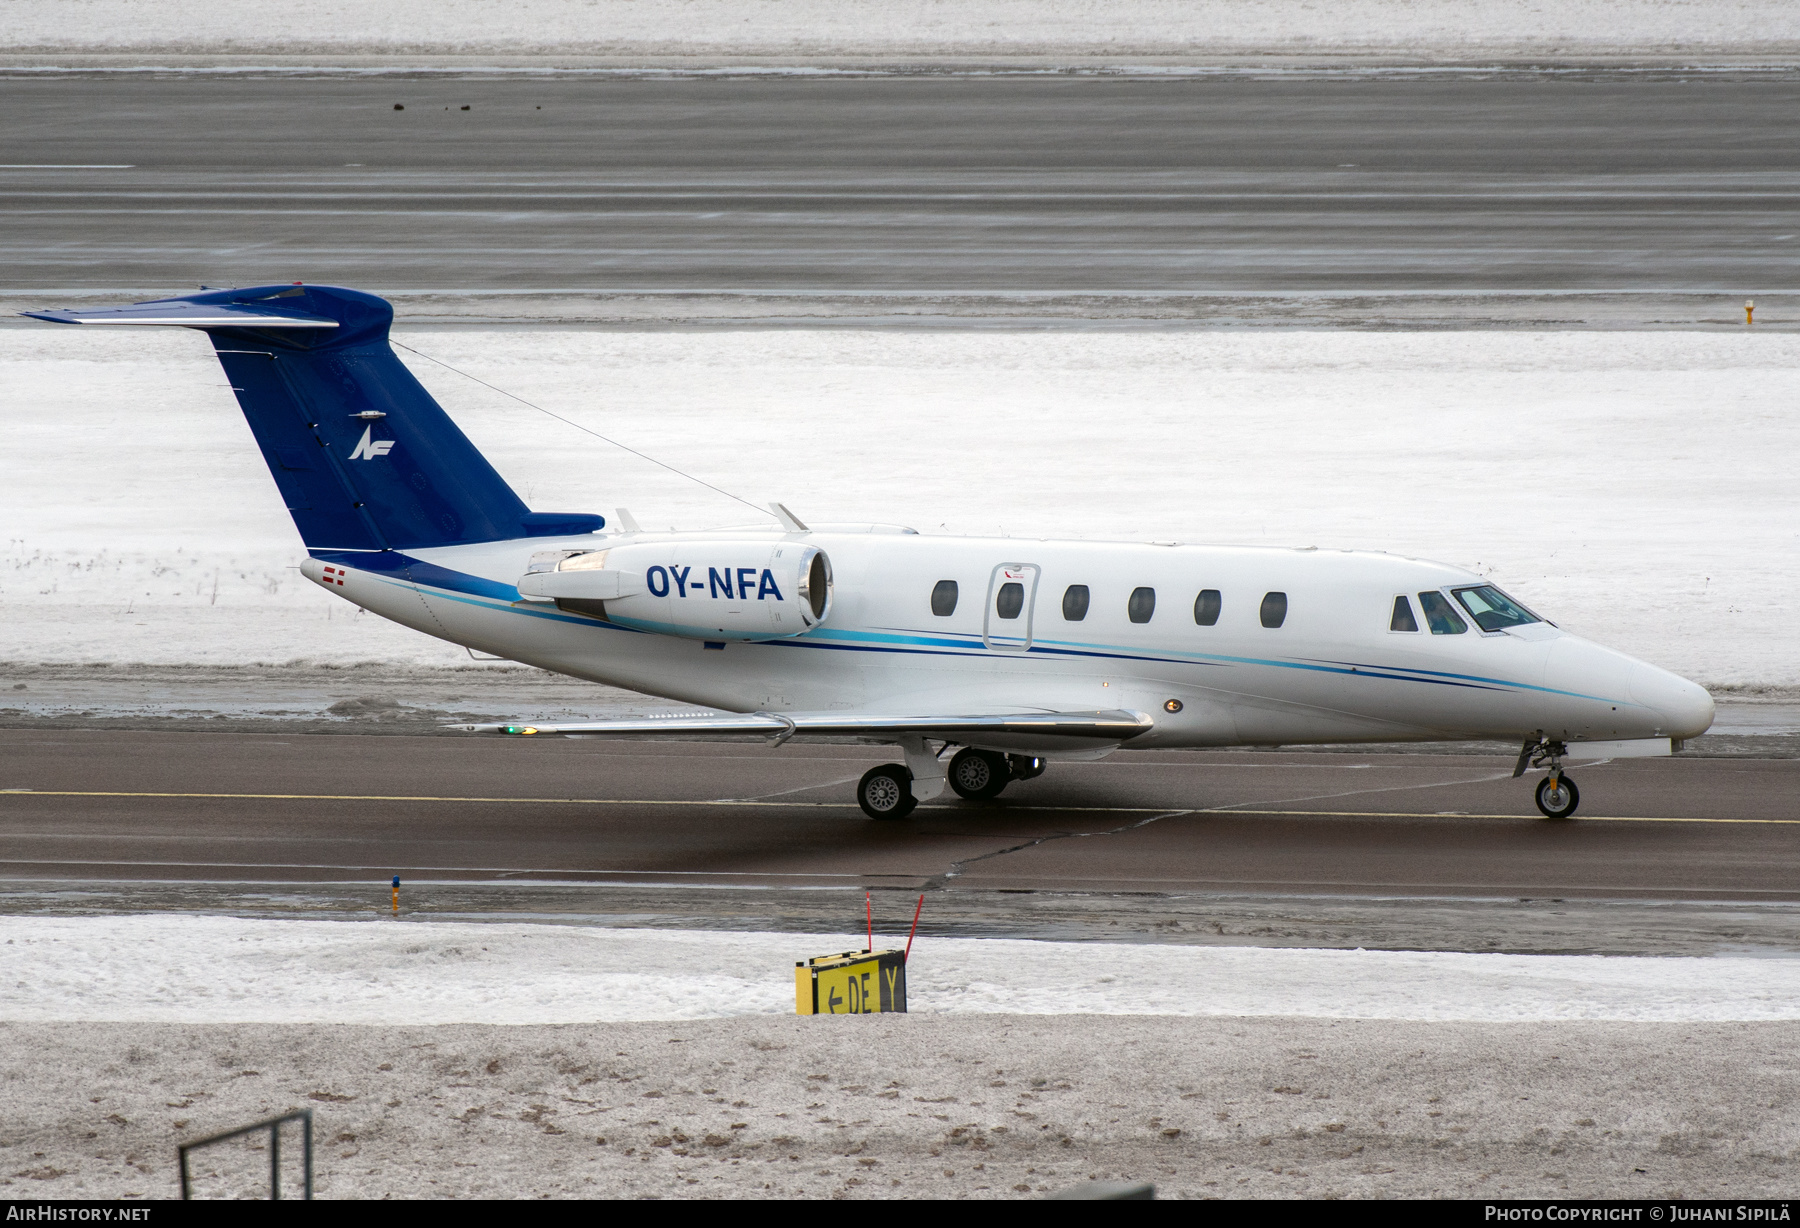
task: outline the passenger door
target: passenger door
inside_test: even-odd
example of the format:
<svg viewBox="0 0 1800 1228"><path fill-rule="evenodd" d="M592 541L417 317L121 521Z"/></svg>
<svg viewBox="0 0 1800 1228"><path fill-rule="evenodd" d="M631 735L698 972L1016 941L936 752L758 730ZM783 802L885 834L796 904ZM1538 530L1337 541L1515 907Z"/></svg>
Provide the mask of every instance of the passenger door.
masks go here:
<svg viewBox="0 0 1800 1228"><path fill-rule="evenodd" d="M1033 564L1003 563L992 570L986 598L983 626L983 642L988 649L996 652L1023 653L1028 651L1032 642L1034 609L1039 579L1039 567Z"/></svg>

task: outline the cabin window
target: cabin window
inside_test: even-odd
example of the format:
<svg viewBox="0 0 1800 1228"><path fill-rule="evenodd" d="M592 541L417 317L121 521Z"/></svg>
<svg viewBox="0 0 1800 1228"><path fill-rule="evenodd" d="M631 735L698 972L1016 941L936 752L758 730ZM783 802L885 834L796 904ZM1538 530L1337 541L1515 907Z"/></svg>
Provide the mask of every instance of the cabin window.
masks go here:
<svg viewBox="0 0 1800 1228"><path fill-rule="evenodd" d="M1283 592L1270 592L1265 594L1260 607L1260 620L1263 627L1273 629L1281 627L1287 614L1288 604L1287 594Z"/></svg>
<svg viewBox="0 0 1800 1228"><path fill-rule="evenodd" d="M1467 625L1444 595L1434 590L1419 593L1419 601L1431 633L1437 635L1462 634L1466 632Z"/></svg>
<svg viewBox="0 0 1800 1228"><path fill-rule="evenodd" d="M1071 585L1066 589L1062 602L1062 614L1066 621L1081 621L1085 619L1090 604L1090 591L1087 585Z"/></svg>
<svg viewBox="0 0 1800 1228"><path fill-rule="evenodd" d="M959 591L956 580L941 580L934 585L931 596L931 609L933 614L940 617L950 617L954 612L957 604Z"/></svg>
<svg viewBox="0 0 1800 1228"><path fill-rule="evenodd" d="M1541 621L1538 617L1515 602L1493 585L1452 590L1458 602L1467 610L1482 630L1490 632Z"/></svg>
<svg viewBox="0 0 1800 1228"><path fill-rule="evenodd" d="M1404 595L1396 595L1394 602L1390 625L1390 630L1396 632L1411 632L1416 633L1419 629L1409 598Z"/></svg>
<svg viewBox="0 0 1800 1228"><path fill-rule="evenodd" d="M1018 582L1008 582L1001 585L996 595L995 612L999 618L1009 620L1018 618L1023 609L1024 599L1024 592L1022 584Z"/></svg>
<svg viewBox="0 0 1800 1228"><path fill-rule="evenodd" d="M1128 616L1131 623L1142 624L1150 622L1154 612L1156 599L1155 589L1147 587L1139 587L1134 589L1128 600Z"/></svg>
<svg viewBox="0 0 1800 1228"><path fill-rule="evenodd" d="M1196 624L1202 626L1215 626L1221 611L1222 600L1220 590L1204 589L1197 595L1194 605L1194 619Z"/></svg>

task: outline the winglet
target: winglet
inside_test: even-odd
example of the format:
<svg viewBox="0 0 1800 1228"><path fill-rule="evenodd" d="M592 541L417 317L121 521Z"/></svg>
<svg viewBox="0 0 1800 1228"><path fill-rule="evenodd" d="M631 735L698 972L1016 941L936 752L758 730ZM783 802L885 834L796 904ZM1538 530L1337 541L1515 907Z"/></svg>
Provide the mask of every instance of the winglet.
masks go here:
<svg viewBox="0 0 1800 1228"><path fill-rule="evenodd" d="M807 533L811 531L807 525L801 521L783 504L779 502L771 502L768 506L786 531L794 533Z"/></svg>
<svg viewBox="0 0 1800 1228"><path fill-rule="evenodd" d="M622 507L615 509L617 524L621 531L627 534L637 534L643 532L640 526L628 509Z"/></svg>

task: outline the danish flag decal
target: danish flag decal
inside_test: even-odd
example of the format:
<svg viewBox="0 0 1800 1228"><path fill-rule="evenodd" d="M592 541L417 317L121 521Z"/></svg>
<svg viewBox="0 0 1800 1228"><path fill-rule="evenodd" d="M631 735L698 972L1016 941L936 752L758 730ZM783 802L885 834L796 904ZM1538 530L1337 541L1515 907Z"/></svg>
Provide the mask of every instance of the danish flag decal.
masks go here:
<svg viewBox="0 0 1800 1228"><path fill-rule="evenodd" d="M392 440L372 441L372 423L365 431L357 446L350 455L349 459L362 459L369 460L387 455L396 442Z"/></svg>
<svg viewBox="0 0 1800 1228"><path fill-rule="evenodd" d="M334 583L339 586L344 586L347 570L327 565L323 569L323 582L328 585Z"/></svg>

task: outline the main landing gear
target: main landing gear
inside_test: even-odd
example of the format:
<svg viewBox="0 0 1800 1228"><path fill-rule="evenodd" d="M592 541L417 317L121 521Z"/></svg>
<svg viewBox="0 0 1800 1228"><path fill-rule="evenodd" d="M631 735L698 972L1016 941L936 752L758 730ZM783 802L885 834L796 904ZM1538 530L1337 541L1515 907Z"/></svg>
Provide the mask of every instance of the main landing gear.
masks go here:
<svg viewBox="0 0 1800 1228"><path fill-rule="evenodd" d="M911 791L913 776L903 764L883 764L871 769L862 777L857 790L858 804L871 819L902 819L918 805Z"/></svg>
<svg viewBox="0 0 1800 1228"><path fill-rule="evenodd" d="M949 765L948 778L951 788L964 799L974 801L989 800L998 796L1012 780L1028 779L1041 775L1044 770L1044 760L1036 757L1003 754L966 747L956 754Z"/></svg>
<svg viewBox="0 0 1800 1228"><path fill-rule="evenodd" d="M1536 787L1535 800L1538 808L1547 818L1562 819L1573 816L1579 804L1579 791L1574 781L1562 773L1562 759L1567 749L1561 741L1546 739L1541 736L1524 741L1513 775L1518 778L1530 767L1548 766L1549 775Z"/></svg>
<svg viewBox="0 0 1800 1228"><path fill-rule="evenodd" d="M965 748L952 757L946 775L952 790L967 800L988 800L998 796L1011 781L1035 778L1045 770L1045 761L1039 757L1015 755ZM913 790L914 775L905 764L883 764L871 769L862 777L857 789L858 802L866 814L872 819L902 819L918 805ZM941 789L942 777L936 785Z"/></svg>

